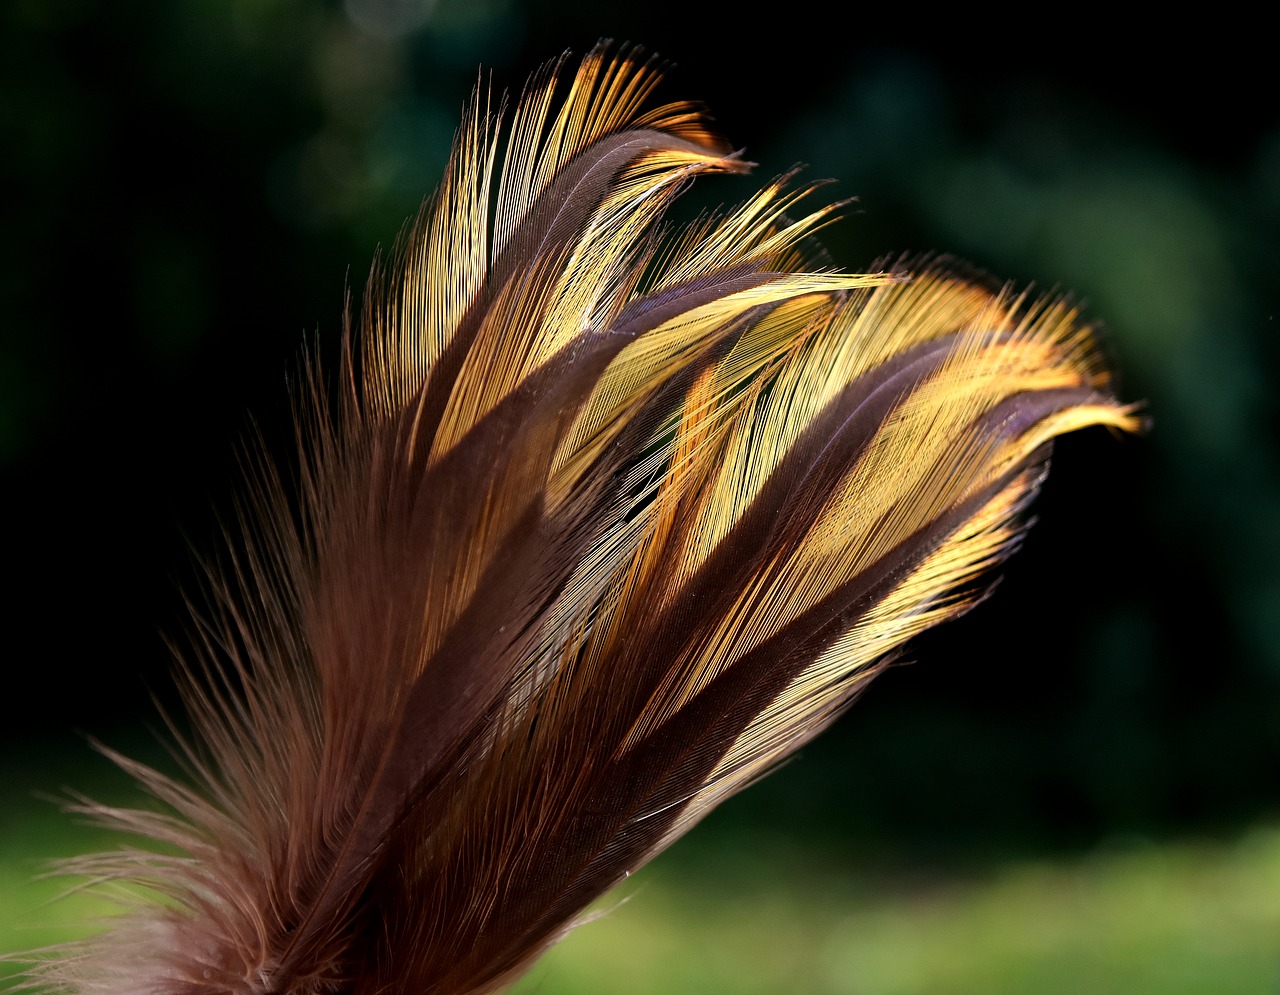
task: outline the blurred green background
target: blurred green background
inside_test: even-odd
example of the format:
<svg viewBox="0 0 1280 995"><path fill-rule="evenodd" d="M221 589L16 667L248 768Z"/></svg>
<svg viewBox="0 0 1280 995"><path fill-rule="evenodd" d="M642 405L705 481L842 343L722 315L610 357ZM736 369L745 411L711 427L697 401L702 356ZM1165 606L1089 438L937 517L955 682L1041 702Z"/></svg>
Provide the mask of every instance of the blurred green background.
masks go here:
<svg viewBox="0 0 1280 995"><path fill-rule="evenodd" d="M0 496L5 511L4 718L0 731L0 951L65 937L102 908L87 896L48 906L60 884L30 882L46 860L104 842L49 801L69 786L115 801L131 795L83 737L155 758L151 696L172 705L162 632L179 633L196 551L213 551L238 478L234 445L253 420L272 445L288 441L287 381L305 344L334 349L347 286L358 293L377 245L387 246L439 177L455 122L480 68L513 89L543 60L606 36L640 43L675 62L662 95L703 100L765 178L800 162L860 201L824 239L836 262L853 269L904 249L950 251L1004 278L1074 291L1101 322L1127 398L1146 400L1155 430L1136 442L1089 432L1061 443L1029 540L988 605L916 643L908 665L883 675L844 721L776 775L724 807L534 971L526 992L1280 992L1280 498L1277 307L1280 260L1280 107L1267 57L1197 21L1160 38L1118 34L1109 20L1029 28L1023 17L910 9L790 10L748 17L743 8L514 0L9 0L0 10L0 306ZM753 184L725 178L691 194L700 206L742 199Z"/></svg>

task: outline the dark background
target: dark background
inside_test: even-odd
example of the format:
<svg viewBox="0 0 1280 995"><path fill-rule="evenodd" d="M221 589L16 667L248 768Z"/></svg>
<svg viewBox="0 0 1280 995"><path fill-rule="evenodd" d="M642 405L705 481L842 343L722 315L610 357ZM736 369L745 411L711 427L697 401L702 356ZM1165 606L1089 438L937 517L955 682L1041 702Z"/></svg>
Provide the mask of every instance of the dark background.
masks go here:
<svg viewBox="0 0 1280 995"><path fill-rule="evenodd" d="M278 451L288 446L287 382L306 343L333 350L348 286L358 294L370 261L437 181L460 110L482 64L498 86L516 89L540 62L605 36L640 43L675 62L661 96L702 99L766 178L799 162L860 201L824 239L837 262L852 269L905 249L951 251L1004 278L1075 291L1101 323L1127 399L1145 399L1155 429L1135 442L1092 431L1062 442L1028 542L990 604L912 646L910 665L884 675L841 724L777 776L733 803L723 818L860 841L906 856L1085 845L1118 834L1222 834L1276 815L1280 740L1280 478L1277 473L1277 267L1280 257L1280 123L1268 59L1200 24L1120 35L1108 19L1052 23L955 10L939 17L914 8L748 11L621 2L606 10L590 3L247 0L16 0L0 11L0 492L4 514L4 699L0 746L12 759L80 746L84 733L127 745L153 714L150 694L171 702L164 633L180 635L196 552L214 551L237 486L236 444L254 423ZM708 180L695 196L708 205L746 197L752 183Z"/></svg>

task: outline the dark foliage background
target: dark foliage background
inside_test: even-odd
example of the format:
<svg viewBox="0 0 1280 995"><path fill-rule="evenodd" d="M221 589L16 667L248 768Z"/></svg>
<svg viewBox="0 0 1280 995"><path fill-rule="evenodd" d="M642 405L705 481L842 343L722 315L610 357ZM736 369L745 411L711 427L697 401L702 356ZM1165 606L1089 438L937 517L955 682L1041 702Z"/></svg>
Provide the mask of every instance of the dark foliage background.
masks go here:
<svg viewBox="0 0 1280 995"><path fill-rule="evenodd" d="M287 380L305 343L333 351L348 285L358 293L377 245L387 246L439 176L459 111L483 64L500 87L518 88L529 70L568 47L580 53L601 36L633 40L676 61L663 95L701 98L767 177L800 161L860 204L826 240L834 259L852 269L905 249L950 251L1008 279L1073 289L1103 323L1129 398L1147 400L1155 431L1135 443L1092 433L1062 443L1029 541L990 604L913 647L915 664L883 676L845 721L784 772L736 801L723 817L859 841L912 857L990 848L1083 845L1114 833L1224 832L1276 814L1280 742L1280 478L1277 460L1277 267L1280 262L1280 117L1265 60L1198 25L1162 39L1115 35L1109 21L1039 26L903 8L748 15L745 9L521 0L134 0L11 0L0 11L0 478L4 515L5 720L0 745L13 759L49 755L83 731L126 744L152 713L148 692L169 701L164 633L179 634L196 551L214 551L239 478L235 443L254 421L279 453L288 447ZM698 191L702 204L740 199L751 186L727 180Z"/></svg>

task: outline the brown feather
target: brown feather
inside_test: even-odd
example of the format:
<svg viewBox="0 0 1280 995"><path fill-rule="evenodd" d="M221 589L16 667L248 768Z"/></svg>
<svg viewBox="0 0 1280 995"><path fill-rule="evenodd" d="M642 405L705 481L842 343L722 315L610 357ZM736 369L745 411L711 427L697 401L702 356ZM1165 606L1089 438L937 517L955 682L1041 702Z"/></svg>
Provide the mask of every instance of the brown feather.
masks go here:
<svg viewBox="0 0 1280 995"><path fill-rule="evenodd" d="M563 59L533 78L504 132L481 91L466 114L445 179L386 275L370 280L358 339L344 348L342 396L331 413L316 372L298 400L299 493L256 455L238 550L211 576L212 608L197 617L195 649L179 672L196 739L182 748L192 787L117 759L173 811L169 816L84 806L95 817L178 851L85 858L70 870L150 887L108 932L36 965L31 977L53 990L188 995L495 991L575 923L583 909L735 792L829 724L908 637L971 606L987 573L1015 547L1053 435L1095 423L1134 430L1135 415L1117 402L1074 310L988 288L945 259L909 259L873 274L804 272L812 233L830 220L831 207L786 220L813 190L775 181L737 210L662 241L662 214L693 176L747 169L689 104L640 111L659 76L652 66L602 47L586 56L561 99Z"/></svg>

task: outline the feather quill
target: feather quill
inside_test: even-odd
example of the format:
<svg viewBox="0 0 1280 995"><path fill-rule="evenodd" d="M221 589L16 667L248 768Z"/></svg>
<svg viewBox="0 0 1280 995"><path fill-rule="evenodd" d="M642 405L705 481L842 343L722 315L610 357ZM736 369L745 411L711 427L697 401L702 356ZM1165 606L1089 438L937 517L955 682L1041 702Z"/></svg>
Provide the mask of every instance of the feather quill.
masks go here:
<svg viewBox="0 0 1280 995"><path fill-rule="evenodd" d="M117 757L168 808L164 814L84 805L94 819L162 844L162 851L81 858L69 870L142 888L111 930L35 965L31 983L56 991L158 995L485 993L504 987L572 926L587 905L832 721L907 638L972 606L989 571L1015 548L1053 436L1092 424L1133 431L1136 414L1116 400L1086 328L1070 305L993 288L945 258L918 258L851 275L814 267L809 240L834 209L803 210L810 189L782 176L737 209L668 237L663 212L695 176L748 169L688 103L642 110L660 74L654 63L600 46L570 72L562 59L535 76L510 114L479 90L464 118L444 180L392 263L368 282L358 333L349 327L338 400L331 406L314 370L298 402L299 485L294 494L265 458L257 461L237 550L211 578L212 607L197 616L195 647L179 672L195 738L180 746L190 786Z"/></svg>

